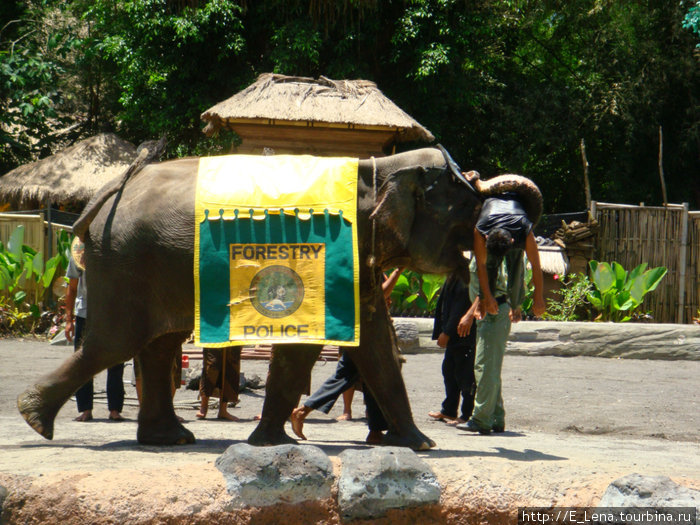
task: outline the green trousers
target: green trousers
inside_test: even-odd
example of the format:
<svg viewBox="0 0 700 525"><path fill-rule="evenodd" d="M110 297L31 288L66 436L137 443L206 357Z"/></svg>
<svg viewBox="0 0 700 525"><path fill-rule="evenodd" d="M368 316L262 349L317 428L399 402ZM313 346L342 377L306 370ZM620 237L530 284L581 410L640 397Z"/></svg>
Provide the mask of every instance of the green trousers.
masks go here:
<svg viewBox="0 0 700 525"><path fill-rule="evenodd" d="M506 303L499 305L499 312L495 315L487 314L483 320L477 322L477 337L474 369L476 384L476 392L471 420L483 429L490 429L494 426L505 426L505 414L501 390L501 373L504 354L511 326L509 315L510 306Z"/></svg>

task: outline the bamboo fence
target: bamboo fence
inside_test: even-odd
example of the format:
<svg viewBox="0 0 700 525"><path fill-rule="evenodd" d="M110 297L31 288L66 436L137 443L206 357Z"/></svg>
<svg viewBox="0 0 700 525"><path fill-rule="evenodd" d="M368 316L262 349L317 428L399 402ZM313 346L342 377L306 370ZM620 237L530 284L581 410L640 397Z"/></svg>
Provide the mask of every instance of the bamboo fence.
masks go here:
<svg viewBox="0 0 700 525"><path fill-rule="evenodd" d="M689 323L697 316L700 305L700 268L697 261L700 256L700 212L689 212L687 204L658 207L637 206L592 202L590 215L599 222L600 228L597 239L596 251L598 261L618 262L628 271L646 261L649 268L664 266L669 270L655 291L648 294L641 307L641 312L650 312L656 322L669 323Z"/></svg>
<svg viewBox="0 0 700 525"><path fill-rule="evenodd" d="M44 262L51 256L55 255L58 248L56 240L59 230L73 231L70 227L54 223L51 223L51 229L52 235L48 236L48 227L49 223L45 220L44 214L29 214L7 213L0 213L0 240L6 247L12 233L18 226L22 225L25 229L23 243L24 244L42 252L44 256ZM52 246L49 255L49 239L51 239Z"/></svg>

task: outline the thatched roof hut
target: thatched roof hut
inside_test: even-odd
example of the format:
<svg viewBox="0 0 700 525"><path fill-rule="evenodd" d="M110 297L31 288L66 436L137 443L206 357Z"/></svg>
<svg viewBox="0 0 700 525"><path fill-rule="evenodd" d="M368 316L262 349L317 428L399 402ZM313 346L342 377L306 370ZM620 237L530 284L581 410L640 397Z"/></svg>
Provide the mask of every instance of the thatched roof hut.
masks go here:
<svg viewBox="0 0 700 525"><path fill-rule="evenodd" d="M435 139L430 132L397 106L378 89L375 83L364 80L332 80L322 76L317 79L266 73L259 76L256 82L247 88L204 112L200 117L208 123L203 132L210 136L223 128L233 129L243 140L236 152L262 154L266 147L277 153L306 153L318 155L380 156L391 152L396 143L413 141L429 143Z"/></svg>
<svg viewBox="0 0 700 525"><path fill-rule="evenodd" d="M0 178L0 203L9 204L12 209L30 209L44 207L49 200L54 206L63 206L76 211L80 210L97 190L110 180L122 174L136 156L136 147L110 133L97 135L77 143L49 157L16 168Z"/></svg>

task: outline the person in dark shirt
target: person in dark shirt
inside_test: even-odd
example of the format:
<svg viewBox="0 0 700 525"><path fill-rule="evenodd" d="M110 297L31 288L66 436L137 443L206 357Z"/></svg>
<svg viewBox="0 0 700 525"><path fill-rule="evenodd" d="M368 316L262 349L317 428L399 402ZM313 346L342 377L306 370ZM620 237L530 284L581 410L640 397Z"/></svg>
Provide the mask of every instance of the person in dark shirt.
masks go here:
<svg viewBox="0 0 700 525"><path fill-rule="evenodd" d="M474 400L474 357L476 330L472 330L464 337L459 336L457 328L461 318L471 312L472 321L475 311L469 298L469 285L455 272L448 276L440 293L435 311L433 337L445 351L442 368L445 391L445 397L440 411L427 413L432 419L445 420L450 424L462 423L468 420L472 412ZM460 394L462 399L459 417L457 413L460 403Z"/></svg>

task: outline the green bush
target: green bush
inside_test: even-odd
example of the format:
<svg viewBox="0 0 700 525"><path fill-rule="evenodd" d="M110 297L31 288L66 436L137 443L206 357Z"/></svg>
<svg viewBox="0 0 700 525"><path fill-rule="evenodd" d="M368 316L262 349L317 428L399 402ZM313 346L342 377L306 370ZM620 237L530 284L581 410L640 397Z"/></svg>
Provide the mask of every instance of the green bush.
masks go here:
<svg viewBox="0 0 700 525"><path fill-rule="evenodd" d="M422 274L408 270L406 270L400 276L391 294L392 305L391 310L394 315L406 315L424 317L429 316L433 314L436 306L440 290L445 280L445 276L426 274Z"/></svg>
<svg viewBox="0 0 700 525"><path fill-rule="evenodd" d="M562 278L562 288L552 292L561 296L560 300L548 299L547 310L543 317L548 320L561 321L576 321L582 318L588 319L590 306L587 296L593 289L593 285L585 274L574 274Z"/></svg>
<svg viewBox="0 0 700 525"><path fill-rule="evenodd" d="M65 232L60 232L58 237L59 253L44 263L43 253L23 244L24 236L24 226L18 226L11 235L6 247L0 241L0 331L4 333L19 333L36 332L46 328L49 309L45 299L46 292L52 285L59 269L67 267L67 258L66 247L70 245L69 235Z"/></svg>
<svg viewBox="0 0 700 525"><path fill-rule="evenodd" d="M641 304L645 295L655 289L667 272L667 267L658 267L647 270L647 263L642 263L628 273L617 261L611 264L606 262L590 261L589 265L594 289L587 296L588 300L599 313L595 320L600 321L625 322L631 319L635 311Z"/></svg>

